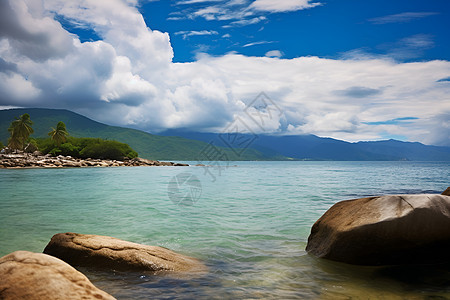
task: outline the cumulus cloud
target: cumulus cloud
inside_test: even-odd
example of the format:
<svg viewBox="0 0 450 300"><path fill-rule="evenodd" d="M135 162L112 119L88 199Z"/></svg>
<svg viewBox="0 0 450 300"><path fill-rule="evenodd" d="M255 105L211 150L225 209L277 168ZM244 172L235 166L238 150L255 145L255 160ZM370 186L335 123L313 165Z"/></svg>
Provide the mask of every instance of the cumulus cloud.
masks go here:
<svg viewBox="0 0 450 300"><path fill-rule="evenodd" d="M5 73L9 71L17 71L17 65L13 63L5 61L5 60L0 57L0 72L5 72Z"/></svg>
<svg viewBox="0 0 450 300"><path fill-rule="evenodd" d="M65 57L73 48L72 39L62 27L59 23L49 16L45 15L41 7L36 3L26 3L22 1L0 1L0 38L6 38L11 46L17 54L22 55L33 60L42 61L46 60L52 57Z"/></svg>
<svg viewBox="0 0 450 300"><path fill-rule="evenodd" d="M41 3L35 0L11 0L2 4L12 17L1 20L0 57L0 106L49 107L68 108L86 115L96 120L116 125L126 125L154 132L168 128L188 127L194 129L221 131L238 118L256 132L291 134L314 134L353 141L358 140L380 139L388 133L394 135L406 135L409 140L443 144L448 143L450 107L450 87L444 79L450 75L450 61L402 63L380 57L358 57L358 53L347 59L327 59L316 57L300 57L292 59L281 59L277 50L268 52L268 57L250 57L234 53L214 58L202 53L194 63L172 63L173 51L168 34L148 28L135 5L117 0L102 1L90 0L77 1L47 0ZM56 19L56 15L93 29L101 39L94 42L81 42L78 37L66 31ZM254 100L263 90L272 102L267 105L254 105ZM414 117L407 122L379 122ZM33 46L36 36L45 37L36 41L36 50ZM259 118L264 121L264 126L255 122Z"/></svg>

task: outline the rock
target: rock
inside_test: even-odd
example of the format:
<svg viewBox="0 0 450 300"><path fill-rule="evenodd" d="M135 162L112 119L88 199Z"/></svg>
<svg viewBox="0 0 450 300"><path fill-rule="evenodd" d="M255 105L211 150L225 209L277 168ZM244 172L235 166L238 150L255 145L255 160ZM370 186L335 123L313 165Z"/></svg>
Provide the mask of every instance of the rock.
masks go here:
<svg viewBox="0 0 450 300"><path fill-rule="evenodd" d="M422 194L420 195L395 195L365 198L339 202L334 205L313 225L306 249L309 253L319 257L352 264L365 265L386 265L436 263L450 261L450 196Z"/></svg>
<svg viewBox="0 0 450 300"><path fill-rule="evenodd" d="M2 149L1 152L3 154L12 154L14 152L13 149L6 147Z"/></svg>
<svg viewBox="0 0 450 300"><path fill-rule="evenodd" d="M75 158L68 156L59 155L55 157L48 155L42 156L42 153L36 151L31 154L20 152L10 153L12 154L0 153L0 166L8 168L33 167L45 168L50 167L95 167L127 166L171 166L175 165L180 166L188 166L184 164L177 164L170 162L160 162L139 158L129 159L124 161L110 160L92 159L88 158L84 159Z"/></svg>
<svg viewBox="0 0 450 300"><path fill-rule="evenodd" d="M17 251L0 258L0 299L8 300L23 299L37 300L76 299L115 299L115 298L94 286L88 279L88 278L60 259L45 254L23 251Z"/></svg>
<svg viewBox="0 0 450 300"><path fill-rule="evenodd" d="M441 194L443 195L450 196L450 187L449 187Z"/></svg>
<svg viewBox="0 0 450 300"><path fill-rule="evenodd" d="M86 235L74 233L60 233L53 236L51 240L44 250L45 253L59 258L74 266L84 266L104 268L114 270L157 271L198 272L205 271L205 267L201 262L196 259L179 254L165 248L138 244L106 236L90 235Z"/></svg>
<svg viewBox="0 0 450 300"><path fill-rule="evenodd" d="M80 162L65 160L63 160L62 163L63 166L66 167L81 167L81 163Z"/></svg>

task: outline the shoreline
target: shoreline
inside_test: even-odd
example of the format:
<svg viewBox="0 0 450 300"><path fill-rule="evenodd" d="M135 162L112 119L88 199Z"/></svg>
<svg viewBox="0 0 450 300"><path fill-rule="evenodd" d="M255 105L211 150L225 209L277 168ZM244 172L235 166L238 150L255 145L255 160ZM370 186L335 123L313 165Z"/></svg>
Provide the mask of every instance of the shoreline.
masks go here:
<svg viewBox="0 0 450 300"><path fill-rule="evenodd" d="M49 154L45 155L26 153L19 153L15 154L0 154L0 169L29 169L62 168L75 168L98 167L127 167L150 166L190 166L187 164L168 162L163 162L155 160L151 160L139 158L119 160L101 159L96 159L88 158L84 159L61 155L54 157Z"/></svg>

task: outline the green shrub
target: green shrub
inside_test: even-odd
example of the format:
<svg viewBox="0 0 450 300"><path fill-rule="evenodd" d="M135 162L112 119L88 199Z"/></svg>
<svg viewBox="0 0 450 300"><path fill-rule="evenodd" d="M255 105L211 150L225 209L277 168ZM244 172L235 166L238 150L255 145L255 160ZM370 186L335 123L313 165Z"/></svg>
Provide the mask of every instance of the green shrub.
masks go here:
<svg viewBox="0 0 450 300"><path fill-rule="evenodd" d="M70 156L78 158L87 158L106 159L121 160L126 157L131 158L137 157L138 155L129 145L115 141L105 140L98 138L80 138L68 137L66 143L62 144L58 147L54 142L49 139L38 139L38 145L41 152L55 156L59 155Z"/></svg>
<svg viewBox="0 0 450 300"><path fill-rule="evenodd" d="M110 159L121 160L126 157L133 158L137 157L137 153L126 144L115 141L110 141L101 140L90 143L84 148L80 151L80 156L84 158L88 158Z"/></svg>
<svg viewBox="0 0 450 300"><path fill-rule="evenodd" d="M3 143L0 141L0 149L3 149L4 147Z"/></svg>
<svg viewBox="0 0 450 300"><path fill-rule="evenodd" d="M76 157L79 157L80 155L79 151L79 147L75 146L69 142L67 143L61 144L57 149L61 150L60 155Z"/></svg>
<svg viewBox="0 0 450 300"><path fill-rule="evenodd" d="M53 156L57 156L62 154L60 153L62 152L59 148L54 148L49 152L47 153L51 155Z"/></svg>
<svg viewBox="0 0 450 300"><path fill-rule="evenodd" d="M54 142L49 138L43 139L45 138L40 138L36 139L38 146L39 151L40 151L44 154L49 154L56 146Z"/></svg>

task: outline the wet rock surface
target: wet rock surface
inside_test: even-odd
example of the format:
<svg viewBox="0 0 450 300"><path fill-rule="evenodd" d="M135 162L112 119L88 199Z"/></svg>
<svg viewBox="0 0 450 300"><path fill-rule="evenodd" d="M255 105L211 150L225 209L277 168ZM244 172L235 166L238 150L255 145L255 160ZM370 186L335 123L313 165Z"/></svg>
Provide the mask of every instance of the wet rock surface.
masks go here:
<svg viewBox="0 0 450 300"><path fill-rule="evenodd" d="M334 205L313 225L306 249L309 253L322 258L358 265L391 265L441 263L450 261L450 196L430 194L420 194L418 195L392 195L364 198L339 202Z"/></svg>
<svg viewBox="0 0 450 300"><path fill-rule="evenodd" d="M94 286L86 276L76 270L68 264L57 258L44 254L25 251L17 251L0 258L0 299L10 300L23 299L42 300L71 299L104 299L113 300L115 298Z"/></svg>
<svg viewBox="0 0 450 300"><path fill-rule="evenodd" d="M145 271L193 272L203 272L207 268L197 259L180 254L163 247L143 245L118 239L113 237L72 233L60 233L53 236L51 240L44 250L44 253L57 257L74 266L82 266L95 267L103 269L131 271Z"/></svg>

